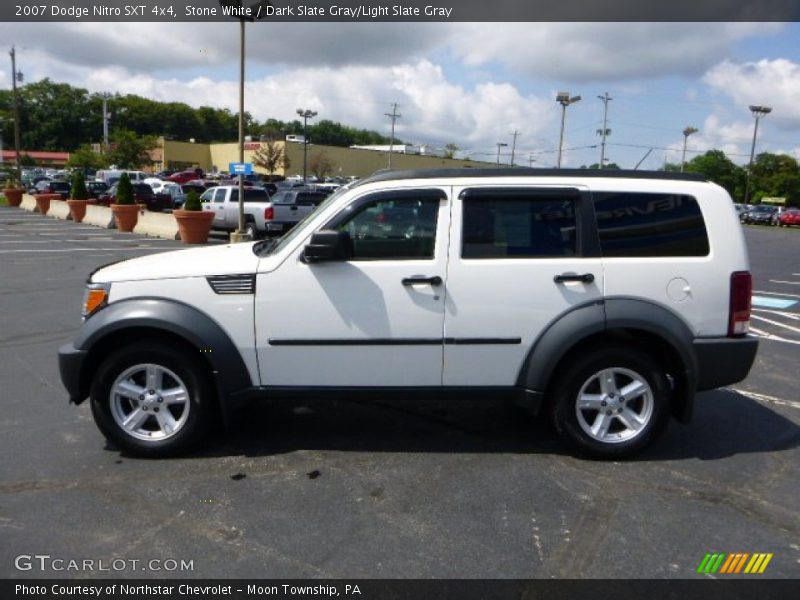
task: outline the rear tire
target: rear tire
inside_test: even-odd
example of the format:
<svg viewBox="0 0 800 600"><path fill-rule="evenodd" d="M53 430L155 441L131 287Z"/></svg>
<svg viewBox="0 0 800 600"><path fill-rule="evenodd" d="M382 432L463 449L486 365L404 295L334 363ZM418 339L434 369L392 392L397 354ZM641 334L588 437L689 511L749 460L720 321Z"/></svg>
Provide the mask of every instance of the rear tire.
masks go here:
<svg viewBox="0 0 800 600"><path fill-rule="evenodd" d="M640 452L650 444L663 432L669 417L668 382L665 373L650 356L637 349L619 345L595 348L575 358L560 371L560 379L553 388L551 416L556 429L565 441L580 454L599 459L618 459L631 457Z"/></svg>
<svg viewBox="0 0 800 600"><path fill-rule="evenodd" d="M138 343L126 346L111 354L101 365L94 379L90 393L92 413L99 429L113 443L130 454L143 457L166 457L184 452L200 441L207 430L214 412L212 387L199 358L188 355L186 351L163 344L151 343Z"/></svg>

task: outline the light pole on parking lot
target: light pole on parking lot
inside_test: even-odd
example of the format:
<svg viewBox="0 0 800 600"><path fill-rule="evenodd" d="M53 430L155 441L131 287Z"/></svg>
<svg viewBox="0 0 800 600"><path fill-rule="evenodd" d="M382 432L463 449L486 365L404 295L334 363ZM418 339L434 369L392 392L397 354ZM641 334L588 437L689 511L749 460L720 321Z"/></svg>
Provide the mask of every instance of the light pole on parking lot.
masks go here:
<svg viewBox="0 0 800 600"><path fill-rule="evenodd" d="M564 135L565 125L566 109L569 105L577 102L581 100L581 95L570 97L569 92L558 92L556 100L562 107L562 112L559 147L558 153L557 168L561 168Z"/></svg>
<svg viewBox="0 0 800 600"><path fill-rule="evenodd" d="M746 184L744 200L745 206L749 202L751 179L751 174L753 165L755 148L759 122L761 118L772 112L772 108L767 106L751 105L747 108L749 108L755 120L754 130L748 167L746 177Z"/></svg>
<svg viewBox="0 0 800 600"><path fill-rule="evenodd" d="M307 148L308 144L307 127L307 122L309 118L315 117L318 113L312 110L297 108L296 113L303 118L303 145L304 149L303 158L303 184L305 185L307 181Z"/></svg>
<svg viewBox="0 0 800 600"><path fill-rule="evenodd" d="M684 140L683 147L681 164L680 168L680 172L684 172L686 152L687 148L688 137L693 134L699 131L697 128L691 126L687 126L683 131Z"/></svg>
<svg viewBox="0 0 800 600"><path fill-rule="evenodd" d="M239 151L239 164L244 163L244 100L245 66L245 22L259 19L266 16L267 11L263 10L268 6L273 6L269 0L259 0L248 7L244 7L242 0L217 0L221 7L231 8L234 12L229 15L240 21L240 54L239 87L238 141ZM244 174L239 172L238 181L238 229L231 234L231 242L245 241L244 236L245 225L244 214Z"/></svg>

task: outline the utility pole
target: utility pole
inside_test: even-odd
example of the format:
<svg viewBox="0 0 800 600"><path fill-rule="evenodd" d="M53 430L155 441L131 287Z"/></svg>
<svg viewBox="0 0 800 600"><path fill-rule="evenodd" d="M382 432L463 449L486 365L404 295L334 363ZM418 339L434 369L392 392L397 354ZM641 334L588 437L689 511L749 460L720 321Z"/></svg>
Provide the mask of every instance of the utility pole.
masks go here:
<svg viewBox="0 0 800 600"><path fill-rule="evenodd" d="M531 153L529 155L528 161L529 159L529 168L532 168L533 164L535 161L534 155L535 154Z"/></svg>
<svg viewBox="0 0 800 600"><path fill-rule="evenodd" d="M599 169L604 169L605 158L606 136L611 134L611 130L607 128L608 102L613 99L611 98L606 91L603 96L597 96L604 104L604 112L603 129L596 132L602 136L601 147L601 153L599 165Z"/></svg>
<svg viewBox="0 0 800 600"><path fill-rule="evenodd" d="M388 164L388 168L391 169L392 167L392 162L393 146L395 130L395 121L403 115L397 113L397 103L392 103L392 113L385 113L385 116L391 117L391 129L390 146Z"/></svg>
<svg viewBox="0 0 800 600"><path fill-rule="evenodd" d="M516 130L514 131L509 134L513 136L512 143L511 153L511 157L510 164L511 162L511 167L514 167L515 153L516 140L520 132Z"/></svg>
<svg viewBox="0 0 800 600"><path fill-rule="evenodd" d="M13 45L10 53L12 65L12 83L13 91L14 113L14 142L15 150L16 176L21 179L20 146L20 131L19 108L19 103L17 85L17 80L22 81L22 74L17 72L15 58L15 49Z"/></svg>

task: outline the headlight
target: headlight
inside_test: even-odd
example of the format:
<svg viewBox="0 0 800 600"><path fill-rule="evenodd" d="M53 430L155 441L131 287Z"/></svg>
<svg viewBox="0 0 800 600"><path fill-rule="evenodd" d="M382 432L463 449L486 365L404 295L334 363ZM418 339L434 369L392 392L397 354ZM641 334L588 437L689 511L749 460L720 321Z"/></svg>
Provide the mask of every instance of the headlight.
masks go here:
<svg viewBox="0 0 800 600"><path fill-rule="evenodd" d="M82 318L85 320L108 304L108 299L111 283L89 283L85 292L82 310Z"/></svg>

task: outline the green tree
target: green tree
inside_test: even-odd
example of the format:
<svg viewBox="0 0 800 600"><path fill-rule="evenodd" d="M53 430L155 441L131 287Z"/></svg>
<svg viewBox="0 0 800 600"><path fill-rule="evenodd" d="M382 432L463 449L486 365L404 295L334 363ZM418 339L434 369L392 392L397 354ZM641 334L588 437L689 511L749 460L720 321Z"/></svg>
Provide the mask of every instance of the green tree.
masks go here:
<svg viewBox="0 0 800 600"><path fill-rule="evenodd" d="M84 200L89 199L89 194L86 185L84 176L81 171L76 171L73 177L70 194L70 198L74 200Z"/></svg>
<svg viewBox="0 0 800 600"><path fill-rule="evenodd" d="M736 199L743 198L746 178L746 171L734 163L720 150L711 150L695 157L685 164L685 172L698 173L704 175L711 181L725 188L732 197Z"/></svg>
<svg viewBox="0 0 800 600"><path fill-rule="evenodd" d="M290 161L285 152L285 147L283 143L278 142L273 138L268 138L254 154L253 159L254 164L265 169L271 178L275 173L281 169L288 169L290 165Z"/></svg>
<svg viewBox="0 0 800 600"><path fill-rule="evenodd" d="M26 153L20 154L20 166L27 167L32 167L37 165L36 160Z"/></svg>
<svg viewBox="0 0 800 600"><path fill-rule="evenodd" d="M782 155L767 153L760 153L753 164L751 178L751 198L756 201L760 201L764 197L783 197L787 199L787 204L793 205L800 204L800 171L797 160L787 155Z"/></svg>
<svg viewBox="0 0 800 600"><path fill-rule="evenodd" d="M70 156L66 164L66 167L75 168L102 169L107 162L103 155L93 151L89 144L80 147L74 152L70 153Z"/></svg>
<svg viewBox="0 0 800 600"><path fill-rule="evenodd" d="M116 203L122 205L130 205L134 204L134 191L129 177L127 173L123 172L117 185Z"/></svg>
<svg viewBox="0 0 800 600"><path fill-rule="evenodd" d="M183 205L182 209L189 211L202 211L202 205L199 194L194 190L190 190Z"/></svg>
<svg viewBox="0 0 800 600"><path fill-rule="evenodd" d="M156 140L151 136L140 137L134 132L127 130L122 130L116 132L112 139L113 141L108 156L109 162L122 169L137 169L153 163L148 152L157 146Z"/></svg>
<svg viewBox="0 0 800 600"><path fill-rule="evenodd" d="M455 154L460 148L454 143L447 143L444 148L444 155L443 153L444 158L450 159L454 158Z"/></svg>

